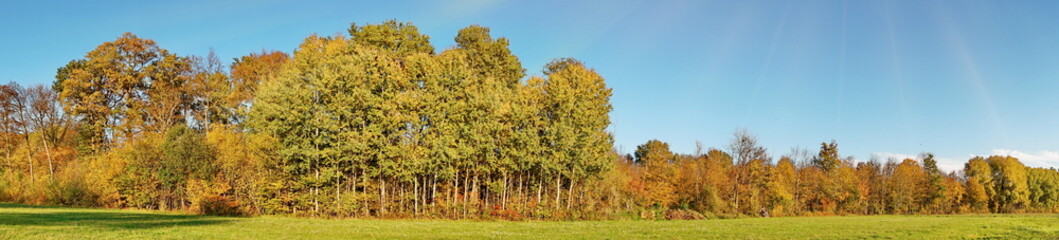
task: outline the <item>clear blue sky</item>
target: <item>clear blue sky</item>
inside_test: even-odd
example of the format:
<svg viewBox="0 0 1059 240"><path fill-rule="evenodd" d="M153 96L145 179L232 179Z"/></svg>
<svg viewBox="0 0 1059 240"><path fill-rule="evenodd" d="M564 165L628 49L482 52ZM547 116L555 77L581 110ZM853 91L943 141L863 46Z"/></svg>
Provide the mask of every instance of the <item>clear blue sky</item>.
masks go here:
<svg viewBox="0 0 1059 240"><path fill-rule="evenodd" d="M52 82L56 68L127 31L156 40L161 46L179 54L203 55L212 47L225 60L268 48L290 52L309 34L344 34L349 23L376 23L389 19L414 22L438 49L451 47L456 30L474 23L492 28L493 35L507 37L530 74L539 74L542 65L555 57L578 57L603 75L614 90L612 120L617 146L627 152L651 138L669 142L675 151L690 153L698 140L708 147L723 147L737 128L748 128L776 157L797 146L815 151L822 141L838 140L841 153L865 160L875 156L905 156L931 150L942 158L942 168L954 169L972 155L1013 154L1032 166L1059 167L1059 5L1052 1L552 1L376 1L372 2L256 1L41 1L0 1L0 80L27 84Z"/></svg>

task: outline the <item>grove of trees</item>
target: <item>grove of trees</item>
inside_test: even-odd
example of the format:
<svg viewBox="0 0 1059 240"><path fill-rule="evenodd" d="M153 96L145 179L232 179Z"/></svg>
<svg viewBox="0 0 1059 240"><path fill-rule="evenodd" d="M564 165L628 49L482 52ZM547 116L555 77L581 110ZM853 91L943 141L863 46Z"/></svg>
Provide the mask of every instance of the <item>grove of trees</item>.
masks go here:
<svg viewBox="0 0 1059 240"><path fill-rule="evenodd" d="M911 159L857 161L840 155L837 142L823 143L817 155L801 149L775 159L747 131L737 131L730 144L719 149L701 147L693 154L672 153L667 143L652 139L627 156L616 152L608 129L611 91L603 77L577 59L561 58L548 63L538 75L527 74L505 38L491 36L488 28L474 25L458 31L453 48L439 50L411 23L391 22L349 26L348 35L310 36L292 53L262 51L237 58L228 66L214 55L185 57L168 51L154 41L128 33L103 44L58 69L52 86L0 85L0 201L77 206L177 210L226 215L289 214L301 216L542 219L581 219L635 216L648 219L849 214L942 214L992 212L1059 212L1059 173L1055 169L1029 168L1008 155L970 158L962 171L943 173L930 153Z"/></svg>

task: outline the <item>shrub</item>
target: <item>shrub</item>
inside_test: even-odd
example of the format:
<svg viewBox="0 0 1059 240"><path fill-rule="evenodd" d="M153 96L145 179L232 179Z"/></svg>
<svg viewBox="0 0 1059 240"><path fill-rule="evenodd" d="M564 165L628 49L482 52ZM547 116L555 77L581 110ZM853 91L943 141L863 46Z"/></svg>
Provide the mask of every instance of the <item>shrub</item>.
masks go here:
<svg viewBox="0 0 1059 240"><path fill-rule="evenodd" d="M236 216L246 216L248 212L239 201L233 199L225 194L232 189L229 185L223 182L212 182L196 179L188 180L187 189L188 195L191 202L190 210L197 213L211 215Z"/></svg>
<svg viewBox="0 0 1059 240"><path fill-rule="evenodd" d="M668 220L699 220L706 219L706 217L699 213L691 210L673 209L665 211L665 218Z"/></svg>
<svg viewBox="0 0 1059 240"><path fill-rule="evenodd" d="M91 190L80 167L71 167L59 172L54 180L50 181L47 187L47 200L49 204L68 206L93 207L99 205L99 194Z"/></svg>

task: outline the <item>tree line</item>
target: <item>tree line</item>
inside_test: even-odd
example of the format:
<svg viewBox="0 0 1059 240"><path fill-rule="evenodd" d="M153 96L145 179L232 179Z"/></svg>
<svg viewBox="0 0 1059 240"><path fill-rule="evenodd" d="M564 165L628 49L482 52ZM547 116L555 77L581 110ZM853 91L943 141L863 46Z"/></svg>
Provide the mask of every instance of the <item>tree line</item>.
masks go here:
<svg viewBox="0 0 1059 240"><path fill-rule="evenodd" d="M729 147L679 154L670 152L666 143L653 140L638 147L634 154L622 155L614 151L609 119L611 90L600 75L577 59L561 58L548 63L539 75L528 75L504 38L493 38L488 28L474 25L458 30L453 47L438 51L413 24L389 21L377 24L351 25L346 35L310 36L292 53L262 51L237 58L228 66L215 56L181 56L160 47L155 41L127 33L58 68L53 86L0 85L0 147L4 152L0 178L0 200L37 204L175 210L224 215L288 214L308 216L369 217L589 219L635 215L639 218L687 218L835 214L890 214L1055 211L1059 200L1059 171L1028 167L1005 155L970 159L963 171L942 173L931 154L915 159L857 162L839 155L836 143L825 143L815 156L802 149L774 160L749 132L738 132Z"/></svg>
<svg viewBox="0 0 1059 240"><path fill-rule="evenodd" d="M940 170L933 154L923 153L915 159L897 159L857 161L851 157L840 157L837 142L823 143L817 153L797 149L774 160L752 135L744 131L737 131L730 144L722 149L697 150L695 154L675 154L670 151L667 143L653 140L637 147L636 153L625 157L619 168L628 173L631 197L642 207L652 207L663 210L672 209L689 210L692 218L715 216L782 216L852 214L862 215L885 214L946 214L979 213L1056 212L1059 208L1059 173L1053 168L1026 167L1016 158L1008 156L975 157L970 159L962 170L947 173ZM664 213L686 216L690 213L668 211Z"/></svg>

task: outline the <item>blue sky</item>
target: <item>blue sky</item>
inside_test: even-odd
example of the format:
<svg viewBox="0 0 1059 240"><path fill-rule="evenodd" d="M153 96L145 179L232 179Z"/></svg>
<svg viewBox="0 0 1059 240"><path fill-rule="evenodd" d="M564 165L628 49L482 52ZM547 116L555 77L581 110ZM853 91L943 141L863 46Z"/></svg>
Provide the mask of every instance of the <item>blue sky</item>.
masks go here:
<svg viewBox="0 0 1059 240"><path fill-rule="evenodd" d="M696 140L708 147L723 147L736 129L747 128L777 157L797 146L815 151L823 141L838 140L841 152L861 160L877 157L902 157L930 151L941 157L942 168L953 170L973 155L1012 154L1032 166L1059 167L1059 39L1059 5L1049 1L525 1L381 1L377 2L253 1L53 1L0 1L0 81L51 84L56 68L127 31L156 41L164 48L182 55L205 55L211 47L225 60L268 48L291 52L308 34L344 34L349 23L376 23L389 19L414 22L438 49L451 47L456 30L475 23L491 28L494 36L506 37L530 74L538 74L545 63L556 57L576 57L599 71L614 90L612 124L617 146L627 152L651 138L667 141L676 152L693 152Z"/></svg>

